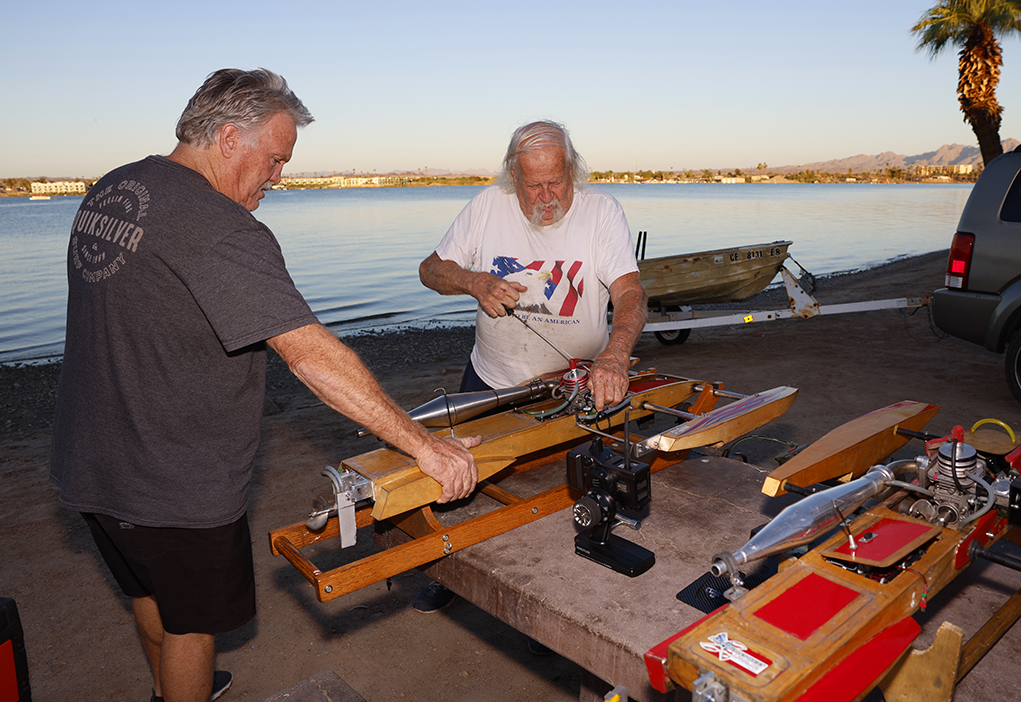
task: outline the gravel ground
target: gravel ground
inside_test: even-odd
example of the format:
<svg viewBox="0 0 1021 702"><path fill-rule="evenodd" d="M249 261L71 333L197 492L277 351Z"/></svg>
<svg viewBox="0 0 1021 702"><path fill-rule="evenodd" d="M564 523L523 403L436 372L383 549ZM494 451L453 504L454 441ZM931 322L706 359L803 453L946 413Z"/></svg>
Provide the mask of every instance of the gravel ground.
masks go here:
<svg viewBox="0 0 1021 702"><path fill-rule="evenodd" d="M60 370L60 363L42 365L17 364L0 365L0 418L0 436L48 428L51 424L55 405L56 391Z"/></svg>

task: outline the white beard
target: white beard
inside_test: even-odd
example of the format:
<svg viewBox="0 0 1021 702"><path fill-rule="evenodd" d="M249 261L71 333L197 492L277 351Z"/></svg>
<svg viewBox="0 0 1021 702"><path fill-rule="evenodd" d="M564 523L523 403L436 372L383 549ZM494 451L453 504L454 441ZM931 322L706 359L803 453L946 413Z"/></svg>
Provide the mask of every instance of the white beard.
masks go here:
<svg viewBox="0 0 1021 702"><path fill-rule="evenodd" d="M549 226L558 222L563 218L566 212L560 200L554 197L551 202L543 206L537 205L533 207L533 211L529 219L532 225L538 228ZM547 222L542 218L550 211L543 208L552 205L553 220Z"/></svg>

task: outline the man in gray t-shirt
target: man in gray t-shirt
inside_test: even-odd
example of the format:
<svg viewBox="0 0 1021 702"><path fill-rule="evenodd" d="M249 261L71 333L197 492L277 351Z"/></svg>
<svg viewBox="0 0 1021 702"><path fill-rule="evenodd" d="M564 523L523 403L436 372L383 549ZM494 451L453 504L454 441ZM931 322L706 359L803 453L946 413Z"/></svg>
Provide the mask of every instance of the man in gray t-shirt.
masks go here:
<svg viewBox="0 0 1021 702"><path fill-rule="evenodd" d="M88 192L73 223L68 252L68 305L66 347L58 392L50 476L60 489L60 505L84 513L99 549L125 594L132 598L135 617L153 673L153 699L210 700L231 685L229 673L213 673L214 635L242 625L254 615L254 590L246 508L263 407L266 345L270 345L325 403L417 459L419 467L443 486L443 502L468 496L476 484L477 470L469 448L480 441L440 439L409 418L384 392L355 354L320 325L288 275L279 245L270 230L251 215L290 157L299 128L313 118L281 77L271 72L226 69L212 73L191 99L177 126L178 145L168 157L153 156L110 172Z"/></svg>

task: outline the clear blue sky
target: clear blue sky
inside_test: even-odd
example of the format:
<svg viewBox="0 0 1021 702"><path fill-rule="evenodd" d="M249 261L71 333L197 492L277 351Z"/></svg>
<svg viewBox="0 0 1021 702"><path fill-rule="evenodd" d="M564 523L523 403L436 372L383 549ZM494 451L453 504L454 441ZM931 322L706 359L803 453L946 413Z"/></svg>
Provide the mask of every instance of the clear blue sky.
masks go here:
<svg viewBox="0 0 1021 702"><path fill-rule="evenodd" d="M211 71L223 67L266 67L283 74L317 119L302 132L286 172L496 169L512 129L535 118L552 118L567 124L577 147L594 170L692 169L795 165L887 150L912 156L951 143L976 145L956 101L957 61L954 50L933 61L916 51L910 28L935 0L784 1L538 2L347 2L232 2L180 0L171 3L58 1L43 3L10 2L3 12L4 41L0 45L4 101L0 114L0 177L94 177L141 156L172 151L176 121L189 97ZM998 97L1005 110L1001 138L1021 138L1021 40L1006 41Z"/></svg>

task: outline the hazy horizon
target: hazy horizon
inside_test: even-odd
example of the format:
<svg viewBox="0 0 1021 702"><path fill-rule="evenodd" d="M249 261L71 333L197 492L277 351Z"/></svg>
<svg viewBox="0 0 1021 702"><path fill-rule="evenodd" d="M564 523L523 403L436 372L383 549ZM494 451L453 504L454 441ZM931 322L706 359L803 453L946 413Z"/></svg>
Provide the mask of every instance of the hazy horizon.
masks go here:
<svg viewBox="0 0 1021 702"><path fill-rule="evenodd" d="M325 177L335 175L379 176L413 174L417 175L452 176L472 175L484 177L492 177L498 175L498 170L489 171L479 168L460 170L427 167L423 170L406 168L383 172L360 172L352 174L350 170L326 169L319 171L296 172L288 171L283 173L284 178L307 177L317 174ZM974 150L979 164L981 160L977 145L965 144L944 144L919 154L908 154L889 149L873 154L856 154L831 158L824 161L805 164L766 164L761 172L798 168L807 168L859 157L871 158L890 153L912 158L935 152L944 147L962 147ZM738 169L750 173L757 170L757 165L740 166L676 168L672 171L680 173L690 171L700 173L705 170L718 171L733 171ZM2 178L17 178L58 180L80 178L84 180L95 180L105 174L85 176L71 176L56 174L37 174L39 175L2 176ZM616 173L636 172L628 169L618 170L594 167L590 166L590 172L603 172L612 171ZM1020 141L1011 137L1004 137L1001 142ZM645 170L669 172L670 169L650 169Z"/></svg>

